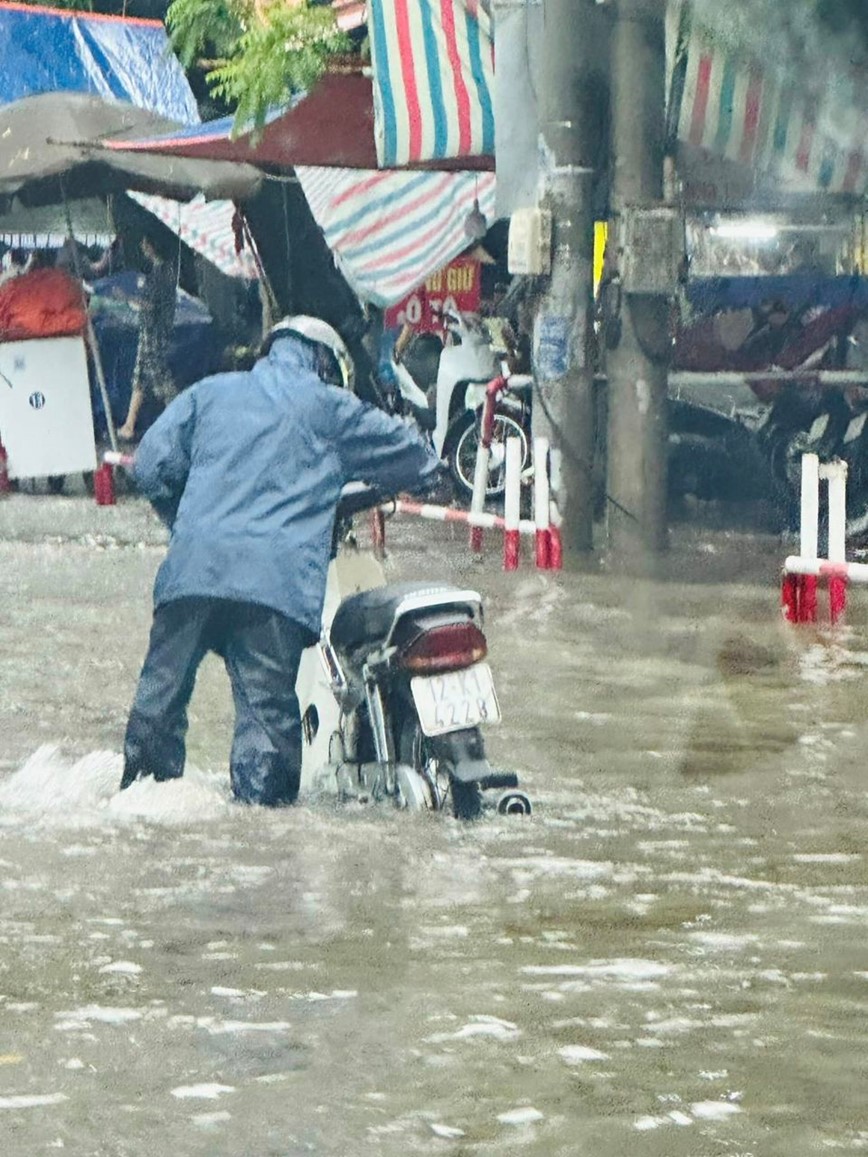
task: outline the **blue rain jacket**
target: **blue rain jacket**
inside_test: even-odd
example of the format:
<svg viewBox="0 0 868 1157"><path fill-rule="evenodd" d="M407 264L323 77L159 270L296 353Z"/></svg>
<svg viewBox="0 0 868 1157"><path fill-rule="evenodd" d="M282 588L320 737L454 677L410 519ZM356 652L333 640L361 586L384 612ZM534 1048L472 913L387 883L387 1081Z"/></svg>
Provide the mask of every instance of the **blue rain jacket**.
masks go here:
<svg viewBox="0 0 868 1157"><path fill-rule="evenodd" d="M203 379L178 396L147 431L136 451L134 474L136 484L171 530L168 552L154 583L155 606L192 595L246 601L276 609L319 635L336 508L343 484L363 480L387 494L427 489L440 471L437 457L405 423L365 403L346 390L322 383L314 371L314 352L305 343L285 336L248 372L230 372Z"/></svg>

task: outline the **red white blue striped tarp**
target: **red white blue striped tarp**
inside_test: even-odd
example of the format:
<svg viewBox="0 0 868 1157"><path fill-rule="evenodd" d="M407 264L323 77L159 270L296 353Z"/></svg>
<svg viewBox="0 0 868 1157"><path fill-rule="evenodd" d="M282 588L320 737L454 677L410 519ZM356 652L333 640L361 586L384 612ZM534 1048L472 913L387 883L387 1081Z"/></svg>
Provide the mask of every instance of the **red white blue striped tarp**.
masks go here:
<svg viewBox="0 0 868 1157"><path fill-rule="evenodd" d="M345 278L360 298L383 307L394 304L467 248L471 242L465 224L476 200L489 225L495 218L495 177L492 173L387 172L346 169L299 167L295 170L313 214Z"/></svg>
<svg viewBox="0 0 868 1157"><path fill-rule="evenodd" d="M831 193L863 194L868 186L868 139L863 79L838 77L834 90L806 92L794 76L782 79L760 62L737 56L720 48L703 28L693 26L685 39L680 104L675 110L678 140L775 177L787 186L809 190L817 187Z"/></svg>
<svg viewBox="0 0 868 1157"><path fill-rule="evenodd" d="M378 165L385 168L450 158L493 155L495 143L493 94L494 62L491 18L479 0L368 0L368 23L374 78L375 124Z"/></svg>
<svg viewBox="0 0 868 1157"><path fill-rule="evenodd" d="M172 230L184 243L207 259L227 276L253 280L258 279L258 271L253 257L248 248L236 252L234 231L232 225L235 207L231 201L222 200L206 201L202 195L187 203L181 203L160 197L130 191L130 196Z"/></svg>

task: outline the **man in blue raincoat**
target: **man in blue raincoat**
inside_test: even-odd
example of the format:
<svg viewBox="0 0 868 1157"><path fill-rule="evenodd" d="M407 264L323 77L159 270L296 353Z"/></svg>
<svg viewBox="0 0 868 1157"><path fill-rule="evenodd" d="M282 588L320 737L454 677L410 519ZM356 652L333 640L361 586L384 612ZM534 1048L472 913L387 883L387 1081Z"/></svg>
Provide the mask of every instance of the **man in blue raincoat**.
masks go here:
<svg viewBox="0 0 868 1157"><path fill-rule="evenodd" d="M440 467L433 453L406 424L361 401L350 391L352 364L340 335L320 319L300 316L279 321L268 336L261 357L249 372L222 373L202 380L173 400L143 437L135 456L134 481L172 531L168 551L155 580L153 623L147 652L126 729L122 789L146 774L164 781L184 774L187 709L201 660L212 649L224 658L235 703L235 727L230 760L231 786L237 800L272 806L294 802L300 789L301 727L295 685L302 650L319 638L334 520L342 486L359 479L386 493L427 489L436 479Z"/></svg>

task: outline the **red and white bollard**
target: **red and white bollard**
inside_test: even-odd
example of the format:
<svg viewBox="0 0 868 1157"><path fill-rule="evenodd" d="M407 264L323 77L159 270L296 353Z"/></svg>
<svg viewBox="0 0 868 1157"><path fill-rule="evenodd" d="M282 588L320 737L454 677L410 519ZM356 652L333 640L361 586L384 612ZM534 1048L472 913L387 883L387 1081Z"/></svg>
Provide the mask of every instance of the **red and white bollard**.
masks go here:
<svg viewBox="0 0 868 1157"><path fill-rule="evenodd" d="M116 504L113 467L110 463L104 462L94 473L94 496L97 504L103 506Z"/></svg>
<svg viewBox="0 0 868 1157"><path fill-rule="evenodd" d="M550 527L551 507L548 469L549 445L547 438L536 437L533 442L534 480L534 521L536 526L535 547L536 565L538 569L551 569L551 538Z"/></svg>
<svg viewBox="0 0 868 1157"><path fill-rule="evenodd" d="M838 570L829 573L828 581L830 613L831 622L835 624L840 620L846 609L847 585L846 554L846 482L848 468L846 462L836 461L825 466L823 472L828 482L828 562Z"/></svg>
<svg viewBox="0 0 868 1157"><path fill-rule="evenodd" d="M846 491L847 463L840 461L820 465L817 455L804 454L802 460L800 527L800 553L786 559L782 576L781 607L785 620L795 623L815 623L817 619L817 585L820 576L828 580L830 617L832 624L838 623L846 610L847 581L865 581L861 564L848 564L846 560ZM828 484L828 558L819 558L819 489L821 478Z"/></svg>
<svg viewBox="0 0 868 1157"><path fill-rule="evenodd" d="M470 510L472 514L483 514L488 485L489 465L494 428L495 409L497 401L507 384L507 379L501 376L492 380L487 387L482 411L480 437L475 464L473 486ZM474 553L481 553L483 542L483 529L478 525L472 527L470 538L471 548Z"/></svg>
<svg viewBox="0 0 868 1157"><path fill-rule="evenodd" d="M506 441L505 472L504 528L504 550L503 569L508 572L518 569L520 558L520 519L522 446L521 439L517 437L509 437Z"/></svg>

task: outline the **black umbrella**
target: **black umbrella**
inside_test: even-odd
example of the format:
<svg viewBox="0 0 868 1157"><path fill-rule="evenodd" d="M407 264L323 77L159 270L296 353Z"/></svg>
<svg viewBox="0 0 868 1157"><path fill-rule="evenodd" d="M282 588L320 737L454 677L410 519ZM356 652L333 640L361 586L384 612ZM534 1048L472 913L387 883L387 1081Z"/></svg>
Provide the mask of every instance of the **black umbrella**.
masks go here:
<svg viewBox="0 0 868 1157"><path fill-rule="evenodd" d="M103 146L105 140L171 132L182 126L131 104L104 100L90 94L55 92L25 98L0 108L0 198L16 196L23 205L39 205L92 196L102 196L130 189L187 201L201 191L209 198L245 199L254 193L263 176L258 170L244 163L114 152Z"/></svg>

